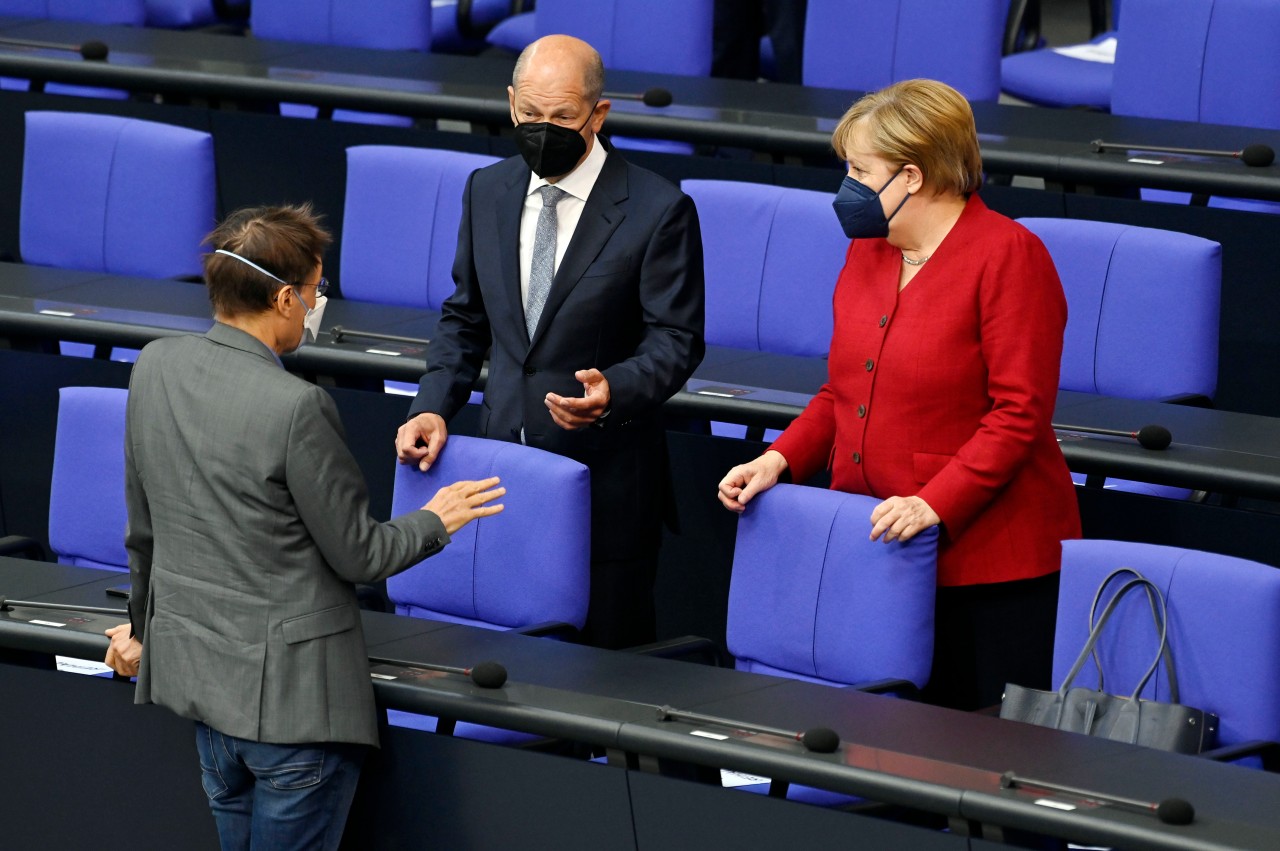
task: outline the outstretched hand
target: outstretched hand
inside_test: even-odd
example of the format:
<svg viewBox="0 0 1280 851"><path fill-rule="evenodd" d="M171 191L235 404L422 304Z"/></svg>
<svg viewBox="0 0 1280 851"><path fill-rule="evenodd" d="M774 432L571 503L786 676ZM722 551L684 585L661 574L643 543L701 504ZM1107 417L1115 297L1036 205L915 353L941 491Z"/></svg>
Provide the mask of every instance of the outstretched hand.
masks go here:
<svg viewBox="0 0 1280 851"><path fill-rule="evenodd" d="M500 513L505 507L501 504L490 504L506 493L505 487L496 487L500 479L496 476L477 481L460 481L441 488L422 509L437 514L450 536L472 520Z"/></svg>

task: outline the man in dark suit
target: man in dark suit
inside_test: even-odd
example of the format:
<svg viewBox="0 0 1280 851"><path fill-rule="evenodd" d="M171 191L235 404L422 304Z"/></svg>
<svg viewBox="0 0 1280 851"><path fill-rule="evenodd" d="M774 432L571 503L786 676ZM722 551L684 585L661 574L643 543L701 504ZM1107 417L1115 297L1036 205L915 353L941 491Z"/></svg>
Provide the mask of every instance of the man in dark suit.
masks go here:
<svg viewBox="0 0 1280 851"><path fill-rule="evenodd" d="M466 402L489 352L489 368L479 433L553 451L586 463L592 475L592 585L585 639L598 646L622 647L654 639L653 587L668 489L668 469L660 406L687 381L704 354L704 283L700 232L693 202L665 179L629 164L598 135L611 105L601 98L604 71L598 53L583 41L565 36L550 36L533 43L519 56L508 93L520 155L475 172L467 184L454 269L455 293L446 301L417 396L396 439L399 460L427 468L444 448L448 421Z"/></svg>
<svg viewBox="0 0 1280 851"><path fill-rule="evenodd" d="M113 628L106 663L119 673L139 677L135 702L160 704L194 721L204 781L223 849L337 849L366 747L377 743L377 722L354 583L379 581L436 553L470 520L501 512L496 478L444 487L423 508L381 524L370 517L364 477L346 446L336 407L326 391L285 372L278 357L300 346L328 286L321 276L321 255L329 239L307 207L252 208L234 213L208 238L216 251L205 256L205 275L217 322L206 335L163 338L146 346L133 369L128 403L125 455L131 623Z"/></svg>

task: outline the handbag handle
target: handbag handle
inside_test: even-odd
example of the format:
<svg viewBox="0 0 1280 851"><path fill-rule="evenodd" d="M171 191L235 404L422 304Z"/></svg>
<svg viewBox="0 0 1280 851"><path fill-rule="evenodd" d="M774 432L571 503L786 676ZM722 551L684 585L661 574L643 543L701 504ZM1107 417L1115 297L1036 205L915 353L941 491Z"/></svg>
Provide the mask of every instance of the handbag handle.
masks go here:
<svg viewBox="0 0 1280 851"><path fill-rule="evenodd" d="M1158 619L1160 631L1160 649L1134 691L1131 699L1136 700L1163 658L1167 643L1167 621L1164 600L1158 589L1148 580L1140 575L1125 582L1106 605L1096 625L1091 631L1087 641L1058 691L1060 697L1059 712L1065 703L1065 697L1073 682L1087 659L1091 656L1105 626L1120 600L1132 589L1138 587L1147 587L1149 593L1153 592L1158 600L1162 617Z"/></svg>
<svg viewBox="0 0 1280 851"><path fill-rule="evenodd" d="M1094 621L1099 602L1104 591L1112 579L1123 574L1129 574L1148 583L1145 588L1154 623L1158 631L1162 630L1165 617L1165 602L1158 588L1134 568L1122 567L1111 572L1100 584L1095 593L1089 616L1089 628L1091 632L1094 628ZM1179 703L1179 687L1172 652L1167 643L1162 643L1162 652L1168 683L1170 702ZM1104 669L1095 645L1092 653L1098 675L1098 691L1105 691L1104 682ZM1157 597L1161 601L1157 608Z"/></svg>

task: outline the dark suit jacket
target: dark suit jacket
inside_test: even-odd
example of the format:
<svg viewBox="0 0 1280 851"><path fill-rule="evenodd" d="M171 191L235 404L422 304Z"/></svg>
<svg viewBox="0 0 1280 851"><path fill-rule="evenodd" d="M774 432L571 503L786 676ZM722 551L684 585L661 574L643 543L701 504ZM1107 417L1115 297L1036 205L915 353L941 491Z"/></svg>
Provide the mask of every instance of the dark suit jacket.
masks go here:
<svg viewBox="0 0 1280 851"><path fill-rule="evenodd" d="M285 372L266 345L244 332L219 322L204 336L165 337L146 346L133 369L127 412L126 452L127 548L131 573L133 634L144 643L135 701L160 704L232 736L272 743L344 742L377 744L377 722L354 583L378 581L437 552L450 539L436 514L417 510L383 524L372 520L362 474L346 445L336 407L326 391Z"/></svg>
<svg viewBox="0 0 1280 851"><path fill-rule="evenodd" d="M687 381L704 354L704 279L700 229L692 200L663 178L627 163L616 151L610 151L561 263L532 341L526 330L520 289L519 228L530 170L518 156L477 171L467 183L453 275L457 289L441 308L443 314L410 415L430 411L448 419L465 404L488 352L489 368L480 428L483 436L518 442L522 427L527 444L578 459L592 470L594 557L629 557L657 547L665 489L666 461L660 406ZM548 391L571 397L583 393L574 371L598 367L610 382L610 415L591 428L567 432L554 423L543 401Z"/></svg>

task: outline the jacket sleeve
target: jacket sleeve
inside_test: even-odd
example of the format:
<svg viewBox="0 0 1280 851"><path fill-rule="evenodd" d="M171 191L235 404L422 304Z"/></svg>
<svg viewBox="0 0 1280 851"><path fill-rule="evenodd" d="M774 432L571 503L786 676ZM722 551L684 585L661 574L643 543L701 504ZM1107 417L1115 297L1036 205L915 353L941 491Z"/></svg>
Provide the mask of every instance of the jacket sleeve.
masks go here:
<svg viewBox="0 0 1280 851"><path fill-rule="evenodd" d="M150 509L143 481L139 471L133 445L134 394L130 393L127 409L124 452L125 458L125 495L127 515L125 543L130 575L130 596L128 604L132 635L140 641L144 640L146 608L149 591L153 552L153 539ZM140 357L134 375L141 369L144 357Z"/></svg>
<svg viewBox="0 0 1280 851"><path fill-rule="evenodd" d="M960 534L1014 477L1031 456L1037 439L1050 425L1056 399L1066 318L1066 302L1059 277L1045 247L1035 236L1020 228L986 265L978 290L980 353L987 368L987 391L992 405L974 433L940 472L921 488L919 494L937 513L953 536Z"/></svg>
<svg viewBox="0 0 1280 851"><path fill-rule="evenodd" d="M698 218L692 199L681 192L664 211L645 248L640 272L639 293L641 315L644 327L639 344L631 357L603 370L611 389L610 417L600 422L605 429L651 411L664 403L685 384L705 354L704 321L705 291L702 243Z"/></svg>
<svg viewBox="0 0 1280 851"><path fill-rule="evenodd" d="M471 201L475 178L474 172L468 179L464 190L457 248L452 274L456 291L442 304L442 315L427 353L428 366L419 383L419 390L410 408L409 418L425 412L437 413L447 420L465 405L477 381L492 339L490 324L476 271L473 252L475 244L472 232Z"/></svg>
<svg viewBox="0 0 1280 851"><path fill-rule="evenodd" d="M310 385L299 395L295 405L288 442L285 473L288 487L302 521L330 567L341 577L352 582L376 582L394 574L441 550L451 539L436 514L419 509L381 524L370 516L367 488L359 467L347 447L336 406L325 390Z"/></svg>

